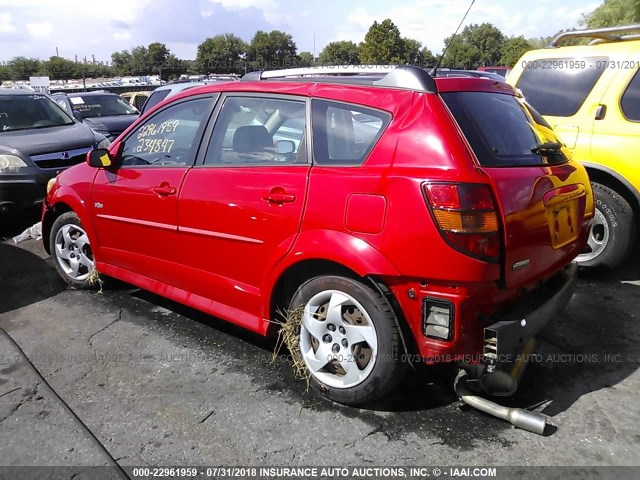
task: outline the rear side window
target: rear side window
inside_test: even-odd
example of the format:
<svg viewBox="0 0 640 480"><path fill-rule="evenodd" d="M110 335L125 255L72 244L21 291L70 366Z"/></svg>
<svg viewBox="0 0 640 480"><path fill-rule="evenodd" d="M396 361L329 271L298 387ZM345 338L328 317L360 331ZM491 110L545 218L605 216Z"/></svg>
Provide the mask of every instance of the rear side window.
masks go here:
<svg viewBox="0 0 640 480"><path fill-rule="evenodd" d="M526 62L525 68L516 85L523 93L530 104L543 115L565 117L574 115L580 108L607 66L607 57L586 57L584 58L559 58Z"/></svg>
<svg viewBox="0 0 640 480"><path fill-rule="evenodd" d="M480 164L484 166L520 166L562 163L567 160L561 149L557 139L548 124L536 123L535 110L529 110L525 104L511 95L483 92L449 92L441 95L469 142Z"/></svg>
<svg viewBox="0 0 640 480"><path fill-rule="evenodd" d="M320 165L339 165L350 166L362 164L380 137L391 120L391 116L388 112L384 112L363 107L322 100L312 100L312 119L314 158L315 162Z"/></svg>
<svg viewBox="0 0 640 480"><path fill-rule="evenodd" d="M640 121L640 70L636 72L636 73L628 86L621 99L621 108L624 115L628 120L635 121Z"/></svg>

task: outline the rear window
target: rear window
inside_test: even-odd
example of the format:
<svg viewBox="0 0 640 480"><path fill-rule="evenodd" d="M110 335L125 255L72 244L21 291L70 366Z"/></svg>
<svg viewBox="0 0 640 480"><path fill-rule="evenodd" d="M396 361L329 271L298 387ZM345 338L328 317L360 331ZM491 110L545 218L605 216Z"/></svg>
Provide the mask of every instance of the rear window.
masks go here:
<svg viewBox="0 0 640 480"><path fill-rule="evenodd" d="M350 166L362 164L391 120L391 115L387 112L378 111L368 108L322 100L312 100L312 124L314 143L314 161L320 165L331 165Z"/></svg>
<svg viewBox="0 0 640 480"><path fill-rule="evenodd" d="M160 90L153 92L144 105L142 110L142 114L148 111L167 97L170 91L168 88L164 90Z"/></svg>
<svg viewBox="0 0 640 480"><path fill-rule="evenodd" d="M629 120L634 121L640 121L640 70L634 76L623 95L621 99L621 108L625 117Z"/></svg>
<svg viewBox="0 0 640 480"><path fill-rule="evenodd" d="M576 114L607 66L608 57L586 57L584 58L558 58L542 60L525 61L525 68L516 85L523 93L530 104L543 115L566 117Z"/></svg>
<svg viewBox="0 0 640 480"><path fill-rule="evenodd" d="M448 92L441 95L465 135L481 165L486 166L518 166L562 163L567 159L560 149L536 149L541 145L559 142L546 122L538 124L535 119L540 117L535 110L529 110L525 104L511 95L483 92Z"/></svg>

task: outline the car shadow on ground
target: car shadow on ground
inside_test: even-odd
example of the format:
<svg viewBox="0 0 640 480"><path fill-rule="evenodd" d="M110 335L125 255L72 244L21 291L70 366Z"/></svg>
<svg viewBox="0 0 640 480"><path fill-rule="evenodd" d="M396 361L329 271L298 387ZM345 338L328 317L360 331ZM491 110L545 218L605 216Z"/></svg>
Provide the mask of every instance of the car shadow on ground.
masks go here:
<svg viewBox="0 0 640 480"><path fill-rule="evenodd" d="M22 248L6 243L0 243L0 314L9 311L29 305L53 296L66 289L66 285L49 262Z"/></svg>
<svg viewBox="0 0 640 480"><path fill-rule="evenodd" d="M114 306L127 306L128 299L147 302L150 312L160 307L182 317L180 328L182 338L192 337L193 341L206 346L205 337L216 338L216 348L223 348L230 357L239 357L234 363L245 372L256 377L254 382L267 392L287 392L285 400L313 410L338 412L346 418L355 417L370 424L389 438L403 438L410 433L426 436L439 436L444 444L464 449L472 448L479 438L491 442L505 443L504 432L512 427L506 422L491 418L460 403L452 389L456 370L450 366L419 368L413 372L385 400L358 408L346 407L324 399L317 391L305 389L304 382L295 379L287 360L282 354L274 366L257 365L256 356L267 357L274 351L276 343L274 337L263 337L227 322L146 291L129 287L129 291L113 292ZM544 331L537 346L535 359L528 367L518 392L511 398L493 399L501 405L539 410L553 418L571 407L578 399L592 392L612 387L628 378L640 367L640 323L633 316L640 302L640 287L630 283L594 282L587 278L581 278L577 291L564 313L552 320ZM452 439L448 431L464 432ZM175 317L161 321L175 322ZM629 272L629 278L640 278Z"/></svg>
<svg viewBox="0 0 640 480"><path fill-rule="evenodd" d="M615 297L598 287L583 282L562 315L548 325L541 335L534 355L524 375L521 387L515 395L504 404L525 408L540 406L544 414L554 417L567 410L582 396L605 389L613 388L636 372L640 367L640 323L635 313L640 302L640 287L632 284L623 284L615 287L618 291Z"/></svg>

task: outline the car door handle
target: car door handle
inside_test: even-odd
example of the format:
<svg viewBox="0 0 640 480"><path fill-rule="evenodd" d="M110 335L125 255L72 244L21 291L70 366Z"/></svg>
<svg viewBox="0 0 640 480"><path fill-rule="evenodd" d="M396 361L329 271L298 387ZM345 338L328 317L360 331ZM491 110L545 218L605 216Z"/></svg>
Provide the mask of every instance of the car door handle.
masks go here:
<svg viewBox="0 0 640 480"><path fill-rule="evenodd" d="M152 188L153 192L160 196L169 196L174 195L178 192L176 188L171 186L167 183L164 183L159 186L155 187Z"/></svg>
<svg viewBox="0 0 640 480"><path fill-rule="evenodd" d="M271 203L279 204L288 203L294 202L296 198L295 195L277 192L270 192L263 195L262 199Z"/></svg>
<svg viewBox="0 0 640 480"><path fill-rule="evenodd" d="M595 116L595 120L602 120L604 119L606 115L607 109L606 105L600 104L597 109L596 112Z"/></svg>

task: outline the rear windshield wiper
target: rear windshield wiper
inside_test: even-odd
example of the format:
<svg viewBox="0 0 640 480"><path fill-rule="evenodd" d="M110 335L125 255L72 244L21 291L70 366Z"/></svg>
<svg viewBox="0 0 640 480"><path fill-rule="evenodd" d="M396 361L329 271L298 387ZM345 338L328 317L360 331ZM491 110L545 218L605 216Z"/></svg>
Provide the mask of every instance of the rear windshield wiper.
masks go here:
<svg viewBox="0 0 640 480"><path fill-rule="evenodd" d="M546 142L548 143L543 143L531 149L531 153L540 154L555 153L560 151L562 147L562 144L558 142Z"/></svg>

